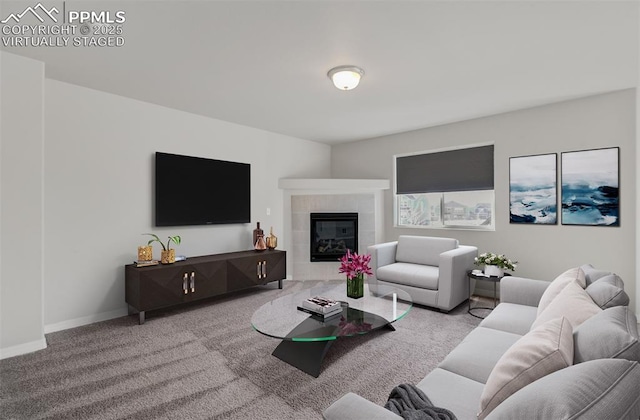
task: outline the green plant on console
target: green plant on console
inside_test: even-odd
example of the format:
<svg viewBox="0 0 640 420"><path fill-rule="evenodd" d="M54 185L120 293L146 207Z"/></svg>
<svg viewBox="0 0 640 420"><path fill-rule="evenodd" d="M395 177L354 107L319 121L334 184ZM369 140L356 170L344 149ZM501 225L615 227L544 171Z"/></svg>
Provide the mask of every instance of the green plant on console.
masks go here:
<svg viewBox="0 0 640 420"><path fill-rule="evenodd" d="M154 242L156 242L160 243L163 248L164 251L167 251L171 249L170 247L170 243L173 242L177 245L180 245L181 241L181 237L179 235L173 236L168 236L168 241L167 239L166 247L165 245L162 241L157 235L150 233L146 233L143 235L149 235L153 237L153 239L148 240L148 245L150 245Z"/></svg>

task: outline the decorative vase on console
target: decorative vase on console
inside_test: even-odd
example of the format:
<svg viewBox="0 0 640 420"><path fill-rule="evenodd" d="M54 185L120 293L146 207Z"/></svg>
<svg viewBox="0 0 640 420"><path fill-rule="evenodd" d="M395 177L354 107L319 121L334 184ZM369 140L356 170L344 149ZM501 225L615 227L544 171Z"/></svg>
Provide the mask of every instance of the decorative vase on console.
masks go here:
<svg viewBox="0 0 640 420"><path fill-rule="evenodd" d="M260 227L260 222L257 222L257 226L253 231L252 244L255 248L258 238L259 235L265 236L263 231Z"/></svg>
<svg viewBox="0 0 640 420"><path fill-rule="evenodd" d="M266 245L269 250L274 250L277 246L277 238L273 233L273 227L271 227L269 236L266 239Z"/></svg>
<svg viewBox="0 0 640 420"><path fill-rule="evenodd" d="M264 235L260 234L258 234L257 239L255 243L254 248L257 251L263 251L267 249L267 246L264 237Z"/></svg>

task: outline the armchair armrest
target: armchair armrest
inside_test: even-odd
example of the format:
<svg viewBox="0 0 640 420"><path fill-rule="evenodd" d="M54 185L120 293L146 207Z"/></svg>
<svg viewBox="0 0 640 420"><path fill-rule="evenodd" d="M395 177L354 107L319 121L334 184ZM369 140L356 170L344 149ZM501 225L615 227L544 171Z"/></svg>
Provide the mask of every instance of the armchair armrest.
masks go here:
<svg viewBox="0 0 640 420"><path fill-rule="evenodd" d="M502 302L518 304L537 307L544 292L551 282L512 276L510 276L501 278L500 287L500 301Z"/></svg>
<svg viewBox="0 0 640 420"><path fill-rule="evenodd" d="M381 406L377 405L352 392L346 394L326 409L323 413L323 418L326 420L360 420L364 419L371 420L402 420L402 417L397 415Z"/></svg>
<svg viewBox="0 0 640 420"><path fill-rule="evenodd" d="M390 242L373 245L368 247L368 251L372 256L371 260L371 264L372 270L375 276L375 271L380 267L391 264L395 262L398 241L394 241Z"/></svg>
<svg viewBox="0 0 640 420"><path fill-rule="evenodd" d="M377 269L381 267L395 263L397 247L398 242L396 241L373 245L368 247L368 251L371 255L371 266L373 275L368 278L369 287L371 292L378 294Z"/></svg>
<svg viewBox="0 0 640 420"><path fill-rule="evenodd" d="M452 309L460 303L468 298L469 294L469 281L467 275L467 271L474 265L474 259L477 255L477 247L473 246L460 245L458 248L441 253L439 259L439 273L438 290L437 307L447 311Z"/></svg>

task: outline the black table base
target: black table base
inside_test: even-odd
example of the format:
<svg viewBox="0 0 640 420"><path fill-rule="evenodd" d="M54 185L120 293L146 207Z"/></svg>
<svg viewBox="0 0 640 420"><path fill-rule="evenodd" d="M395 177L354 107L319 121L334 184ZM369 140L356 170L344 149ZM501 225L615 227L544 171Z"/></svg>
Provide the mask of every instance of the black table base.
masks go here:
<svg viewBox="0 0 640 420"><path fill-rule="evenodd" d="M293 329L281 343L277 346L272 355L310 375L317 378L321 371L321 365L329 349L337 338L353 336L370 332L377 329L384 328L395 331L394 327L385 319L377 315L351 308L345 308L340 316L335 316L325 322L313 316L306 319ZM326 329L324 336L336 338L328 340L317 341L312 338L305 340L304 336L307 331L312 331L317 335L319 329ZM360 333L357 328L364 328Z"/></svg>

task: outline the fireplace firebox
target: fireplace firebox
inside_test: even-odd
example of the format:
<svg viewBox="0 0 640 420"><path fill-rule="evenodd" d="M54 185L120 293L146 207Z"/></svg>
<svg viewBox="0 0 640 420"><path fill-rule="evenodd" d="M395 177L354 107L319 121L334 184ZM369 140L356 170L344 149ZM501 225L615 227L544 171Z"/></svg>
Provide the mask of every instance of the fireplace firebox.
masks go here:
<svg viewBox="0 0 640 420"><path fill-rule="evenodd" d="M337 261L346 254L347 248L353 252L358 252L358 213L310 213L310 262L333 261Z"/></svg>

